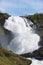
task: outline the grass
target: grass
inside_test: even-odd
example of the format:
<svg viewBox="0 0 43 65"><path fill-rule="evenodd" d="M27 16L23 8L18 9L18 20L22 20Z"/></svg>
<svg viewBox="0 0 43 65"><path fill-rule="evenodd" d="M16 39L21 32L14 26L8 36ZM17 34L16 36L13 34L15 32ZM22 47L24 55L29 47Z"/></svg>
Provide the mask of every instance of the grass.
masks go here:
<svg viewBox="0 0 43 65"><path fill-rule="evenodd" d="M0 57L0 65L12 65L12 64L9 60L8 58L4 57Z"/></svg>
<svg viewBox="0 0 43 65"><path fill-rule="evenodd" d="M0 65L31 65L29 64L33 61L29 60L28 60L24 58L23 57L16 54L11 51L5 50L7 49L0 48Z"/></svg>

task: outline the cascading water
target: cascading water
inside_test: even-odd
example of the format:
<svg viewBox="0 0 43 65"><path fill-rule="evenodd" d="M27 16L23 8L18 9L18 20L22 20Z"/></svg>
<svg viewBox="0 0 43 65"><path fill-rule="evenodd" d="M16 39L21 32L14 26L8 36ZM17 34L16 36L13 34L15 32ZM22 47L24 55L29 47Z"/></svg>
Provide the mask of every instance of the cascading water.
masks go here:
<svg viewBox="0 0 43 65"><path fill-rule="evenodd" d="M43 60L41 61L37 60L33 58L27 58L31 60L32 60L32 64L29 65L43 65Z"/></svg>
<svg viewBox="0 0 43 65"><path fill-rule="evenodd" d="M10 17L6 20L6 21L4 25L4 28L12 32L14 36L14 37L9 44L7 48L18 54L30 52L34 52L33 51L39 48L38 44L40 37L39 38L38 34L33 33L32 28L31 29L29 22L31 22L26 20L28 19L17 16L12 16Z"/></svg>

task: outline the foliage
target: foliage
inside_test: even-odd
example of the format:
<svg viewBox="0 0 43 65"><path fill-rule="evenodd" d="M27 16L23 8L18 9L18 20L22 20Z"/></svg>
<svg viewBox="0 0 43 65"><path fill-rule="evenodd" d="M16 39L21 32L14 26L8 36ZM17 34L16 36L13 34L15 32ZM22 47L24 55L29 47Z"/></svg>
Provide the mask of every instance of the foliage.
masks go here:
<svg viewBox="0 0 43 65"><path fill-rule="evenodd" d="M37 14L31 15L26 16L26 18L34 21L35 19L36 21L36 22L40 24L43 23L43 12L42 14L40 13L41 14L35 13Z"/></svg>

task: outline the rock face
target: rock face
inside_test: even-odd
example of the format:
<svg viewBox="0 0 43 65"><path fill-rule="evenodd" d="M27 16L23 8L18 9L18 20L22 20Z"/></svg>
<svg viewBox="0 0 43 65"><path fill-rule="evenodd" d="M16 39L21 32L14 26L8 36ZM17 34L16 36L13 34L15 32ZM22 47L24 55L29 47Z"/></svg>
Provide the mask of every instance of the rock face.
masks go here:
<svg viewBox="0 0 43 65"><path fill-rule="evenodd" d="M11 15L9 15L6 13L0 13L0 25L3 26L5 22L5 18L6 19Z"/></svg>
<svg viewBox="0 0 43 65"><path fill-rule="evenodd" d="M43 47L40 48L31 53L21 54L21 56L28 58L29 57L30 58L34 58L38 60L43 60Z"/></svg>

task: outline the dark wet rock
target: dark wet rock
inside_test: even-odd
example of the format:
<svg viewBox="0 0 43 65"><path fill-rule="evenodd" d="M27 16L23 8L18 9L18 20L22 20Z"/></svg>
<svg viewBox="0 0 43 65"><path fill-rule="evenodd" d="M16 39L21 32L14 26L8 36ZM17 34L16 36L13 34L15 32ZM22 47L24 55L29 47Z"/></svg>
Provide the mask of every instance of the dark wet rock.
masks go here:
<svg viewBox="0 0 43 65"><path fill-rule="evenodd" d="M39 46L42 46L43 48L43 35L41 38L40 36Z"/></svg>
<svg viewBox="0 0 43 65"><path fill-rule="evenodd" d="M3 26L5 22L6 19L9 19L7 18L11 16L6 13L0 13L0 25Z"/></svg>
<svg viewBox="0 0 43 65"><path fill-rule="evenodd" d="M28 58L34 58L39 60L43 60L43 47L40 47L40 48L36 50L31 53L29 53L21 54L21 56Z"/></svg>

